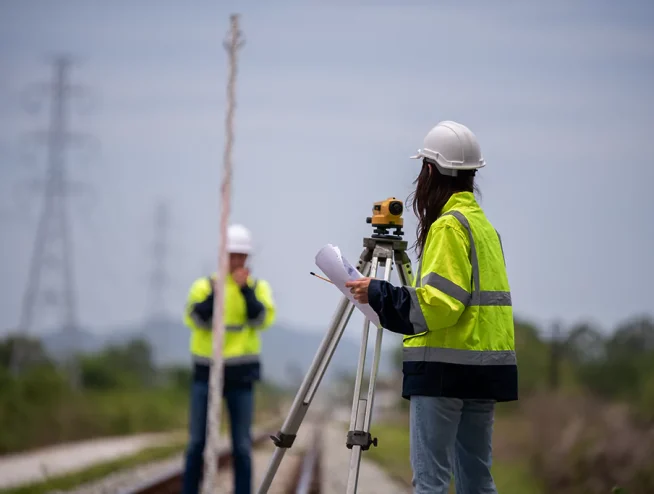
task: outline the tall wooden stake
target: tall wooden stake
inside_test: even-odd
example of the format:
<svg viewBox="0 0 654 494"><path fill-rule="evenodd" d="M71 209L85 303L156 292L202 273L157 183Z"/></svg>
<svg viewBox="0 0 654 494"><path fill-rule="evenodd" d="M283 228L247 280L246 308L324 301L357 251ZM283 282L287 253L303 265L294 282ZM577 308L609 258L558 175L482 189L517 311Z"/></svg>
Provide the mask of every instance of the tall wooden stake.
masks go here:
<svg viewBox="0 0 654 494"><path fill-rule="evenodd" d="M219 432L223 382L223 360L222 356L224 328L223 314L224 310L224 290L225 282L228 272L228 259L226 249L226 241L231 200L232 156L233 138L233 120L235 104L235 84L237 69L237 51L244 44L238 26L238 15L234 14L230 16L231 24L231 30L228 39L223 43L229 54L229 76L227 90L226 136L223 164L223 177L221 192L220 240L219 245L217 278L215 287L213 327L213 360L210 373L207 436L205 452L205 472L203 480L203 494L213 494L217 492L217 463L219 443Z"/></svg>

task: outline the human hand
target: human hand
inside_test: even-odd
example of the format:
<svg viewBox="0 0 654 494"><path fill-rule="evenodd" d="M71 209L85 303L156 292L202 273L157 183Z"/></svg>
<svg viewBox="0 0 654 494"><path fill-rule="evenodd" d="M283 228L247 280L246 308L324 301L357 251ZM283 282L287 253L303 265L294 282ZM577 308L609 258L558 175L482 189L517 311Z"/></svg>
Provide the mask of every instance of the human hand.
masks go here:
<svg viewBox="0 0 654 494"><path fill-rule="evenodd" d="M232 273L232 277L237 284L241 287L245 286L247 283L249 272L248 268L244 267L240 267L235 269Z"/></svg>
<svg viewBox="0 0 654 494"><path fill-rule="evenodd" d="M353 295L356 301L363 304L368 304L368 289L370 282L373 278L368 277L364 277L359 279L347 282L346 281L345 287L350 289L350 291Z"/></svg>

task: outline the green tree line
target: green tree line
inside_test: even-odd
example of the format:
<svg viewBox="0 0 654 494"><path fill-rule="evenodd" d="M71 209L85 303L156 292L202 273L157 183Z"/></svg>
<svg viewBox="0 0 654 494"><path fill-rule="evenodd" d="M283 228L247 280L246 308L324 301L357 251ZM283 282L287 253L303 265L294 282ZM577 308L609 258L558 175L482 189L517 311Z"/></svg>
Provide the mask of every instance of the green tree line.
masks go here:
<svg viewBox="0 0 654 494"><path fill-rule="evenodd" d="M545 339L534 325L522 322L516 324L516 344L521 392L523 396L543 389L576 391L604 401L625 403L632 407L635 414L644 421L654 421L654 322L650 317L632 317L621 323L612 331L604 333L587 323L575 325L567 331L562 331L553 338Z"/></svg>

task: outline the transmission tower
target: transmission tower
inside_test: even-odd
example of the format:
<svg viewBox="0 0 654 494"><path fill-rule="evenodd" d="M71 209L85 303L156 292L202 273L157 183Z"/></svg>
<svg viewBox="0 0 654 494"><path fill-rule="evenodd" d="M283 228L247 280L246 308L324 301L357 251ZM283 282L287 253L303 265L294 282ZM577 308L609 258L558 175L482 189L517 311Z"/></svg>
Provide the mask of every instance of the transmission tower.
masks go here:
<svg viewBox="0 0 654 494"><path fill-rule="evenodd" d="M165 310L167 289L170 281L167 264L169 252L170 209L167 201L161 200L156 207L154 217L154 240L152 246L152 267L149 278L148 303L147 301L149 321L162 320L168 312Z"/></svg>
<svg viewBox="0 0 654 494"><path fill-rule="evenodd" d="M70 193L70 184L66 163L67 146L76 135L68 130L69 117L68 102L81 88L68 82L72 60L67 56L58 56L54 58L52 82L43 86L49 94L49 128L43 133L46 149L46 169L43 184L42 209L39 217L26 286L24 293L18 329L26 337L34 328L36 315L42 316L48 309L53 309L57 316L51 321L64 332L64 348L69 365L74 353L79 330L71 230L67 200ZM12 355L12 368L18 373L24 360L18 348ZM71 366L73 384L77 384L77 374Z"/></svg>

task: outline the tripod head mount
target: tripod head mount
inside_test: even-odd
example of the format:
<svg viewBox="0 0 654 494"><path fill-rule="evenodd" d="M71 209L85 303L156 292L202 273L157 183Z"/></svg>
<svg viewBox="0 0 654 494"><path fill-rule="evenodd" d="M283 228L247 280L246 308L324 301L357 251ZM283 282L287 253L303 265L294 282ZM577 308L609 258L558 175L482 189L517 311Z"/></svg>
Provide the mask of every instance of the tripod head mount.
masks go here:
<svg viewBox="0 0 654 494"><path fill-rule="evenodd" d="M366 218L366 223L371 224L374 228L373 238L401 239L404 233L402 230L403 224L403 220L402 216L404 208L402 201L398 200L394 197L390 197L382 201L374 202L372 210L374 215ZM394 233L390 233L388 229L395 229Z"/></svg>

